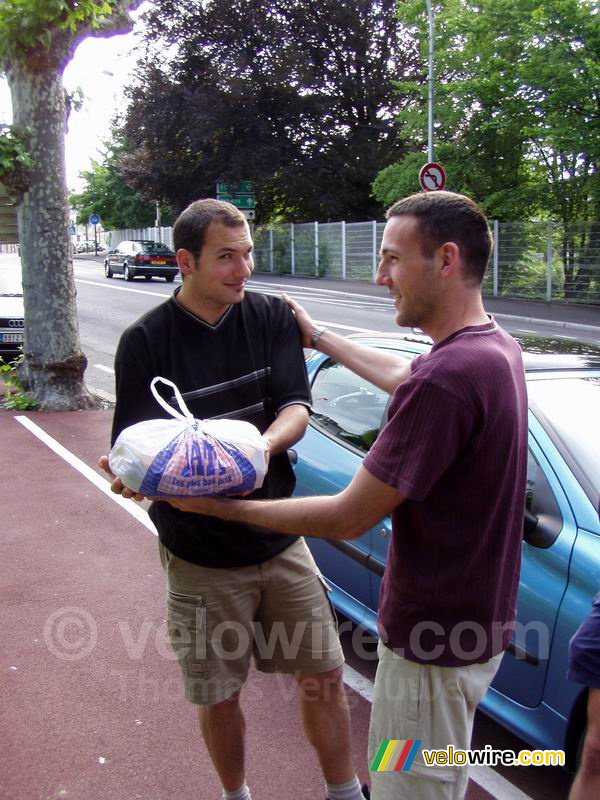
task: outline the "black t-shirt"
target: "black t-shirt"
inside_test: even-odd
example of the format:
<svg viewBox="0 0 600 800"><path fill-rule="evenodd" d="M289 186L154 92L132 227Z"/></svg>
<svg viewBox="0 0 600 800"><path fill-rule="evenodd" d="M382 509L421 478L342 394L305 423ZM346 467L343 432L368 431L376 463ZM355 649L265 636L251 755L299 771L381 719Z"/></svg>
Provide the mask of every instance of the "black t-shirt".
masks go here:
<svg viewBox="0 0 600 800"><path fill-rule="evenodd" d="M146 314L123 333L115 357L117 403L113 420L112 443L124 428L144 420L168 417L150 392L150 381L157 376L168 378L177 385L191 413L198 419L221 418L246 420L264 432L284 407L299 403L310 408L310 393L299 334L291 311L283 301L272 296L247 293L242 303L232 305L215 326L206 323L178 304L174 296ZM161 542L175 555L190 562L211 567L237 567L261 563L280 553L294 541L295 537L265 533L259 528L178 511L164 501L151 506L150 515L157 528ZM272 457L264 484L250 498L290 497L296 480L286 452Z"/></svg>

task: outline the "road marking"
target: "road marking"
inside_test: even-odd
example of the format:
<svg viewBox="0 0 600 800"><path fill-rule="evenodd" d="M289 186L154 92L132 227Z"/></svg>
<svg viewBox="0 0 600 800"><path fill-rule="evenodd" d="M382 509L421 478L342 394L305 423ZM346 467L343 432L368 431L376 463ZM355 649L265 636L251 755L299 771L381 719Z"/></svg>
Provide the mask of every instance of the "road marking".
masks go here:
<svg viewBox="0 0 600 800"><path fill-rule="evenodd" d="M306 296L306 299L314 303L321 303L333 305L338 304L360 308L369 307L373 307L377 308L377 304L385 303L385 299L371 298L365 295L351 295L351 300L348 299L349 295L331 290L322 290L323 294L339 295L347 299L339 299L333 296L331 299ZM106 283L78 278L75 279L80 283L110 289L121 291L137 293L165 299L172 296L171 292L167 293L156 291L141 290L128 286L120 286L113 283ZM273 291L262 289L257 286L248 286L248 291L254 291L258 293L269 294L274 294ZM297 290L287 288L287 292L292 297L296 296L305 297L304 293L299 295ZM354 298L365 298L371 301L370 303L355 303ZM355 329L348 327L349 330L355 330L362 331L366 329ZM393 305L392 301L389 302Z"/></svg>
<svg viewBox="0 0 600 800"><path fill-rule="evenodd" d="M349 295L348 291L335 290L318 287L312 287L295 284L284 284L272 283L268 281L254 281L250 280L248 283L248 288L253 288L256 286L270 286L275 287L283 293L289 294L293 291L301 290L308 293L311 292L322 294L338 295L346 299ZM393 304L393 299L385 297L383 290L381 298L375 295L352 293L351 296L353 297L384 302L389 299L390 304Z"/></svg>
<svg viewBox="0 0 600 800"><path fill-rule="evenodd" d="M50 449L76 470L107 496L130 514L152 533L157 536L157 532L147 513L139 504L132 500L124 498L111 492L109 482L54 439L35 423L26 416L16 416L13 418L28 430Z"/></svg>
<svg viewBox="0 0 600 800"><path fill-rule="evenodd" d="M521 791L517 786L506 779L501 775L490 767L476 766L469 766L469 778L489 793L496 800L533 800L530 796Z"/></svg>
<svg viewBox="0 0 600 800"><path fill-rule="evenodd" d="M114 374L115 372L113 368L107 367L101 364L95 364L90 366L110 374Z"/></svg>
<svg viewBox="0 0 600 800"><path fill-rule="evenodd" d="M76 470L109 498L130 514L155 536L157 532L146 511L134 501L125 499L111 492L109 482L62 445L26 416L14 416L15 420L28 430L50 449ZM523 793L515 786L489 767L474 767L469 770L470 778L488 792L497 800L532 800L529 796ZM373 683L349 666L344 666L344 682L372 705L373 699Z"/></svg>
<svg viewBox="0 0 600 800"><path fill-rule="evenodd" d="M115 290L137 293L161 298L167 298L171 296L171 293L167 294L160 292L153 292L145 290L136 289L132 287L124 286L120 286L113 284L102 283L97 281L91 281L79 278L75 278L77 282L88 285L98 286L103 288L107 288Z"/></svg>
<svg viewBox="0 0 600 800"><path fill-rule="evenodd" d="M344 664L343 671L344 683L366 700L371 705L373 701L374 685L370 680L366 678L347 664Z"/></svg>

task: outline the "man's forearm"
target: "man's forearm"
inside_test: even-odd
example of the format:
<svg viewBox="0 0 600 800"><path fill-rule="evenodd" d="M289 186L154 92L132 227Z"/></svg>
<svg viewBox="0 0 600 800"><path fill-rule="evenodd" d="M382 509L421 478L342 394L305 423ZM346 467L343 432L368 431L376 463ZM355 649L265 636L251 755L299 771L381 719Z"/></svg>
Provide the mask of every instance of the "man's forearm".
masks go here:
<svg viewBox="0 0 600 800"><path fill-rule="evenodd" d="M284 452L298 442L304 435L308 421L308 408L299 404L293 404L282 409L274 421L265 432L263 436L269 443L270 454L275 455Z"/></svg>
<svg viewBox="0 0 600 800"><path fill-rule="evenodd" d="M198 513L205 513L227 521L254 525L268 529L275 533L333 539L351 539L360 536L365 530L358 525L354 525L338 509L338 496L306 497L274 500L198 499ZM185 510L193 510L194 500L185 500ZM169 501L177 508L177 501Z"/></svg>
<svg viewBox="0 0 600 800"><path fill-rule="evenodd" d="M360 376L384 390L392 394L399 385L410 376L410 361L387 350L365 346L326 329L318 338L318 350L329 356Z"/></svg>

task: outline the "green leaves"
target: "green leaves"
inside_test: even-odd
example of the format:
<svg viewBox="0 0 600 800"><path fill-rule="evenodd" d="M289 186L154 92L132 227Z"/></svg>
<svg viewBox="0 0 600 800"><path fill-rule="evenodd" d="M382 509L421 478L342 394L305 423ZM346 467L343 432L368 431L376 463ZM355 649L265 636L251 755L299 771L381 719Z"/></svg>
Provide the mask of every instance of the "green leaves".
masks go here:
<svg viewBox="0 0 600 800"><path fill-rule="evenodd" d="M117 5L116 0L103 0L99 2L91 0L0 0L0 58L19 58L39 48L49 51L54 31L68 30L74 33L85 27L97 28L101 20L112 13L113 8Z"/></svg>
<svg viewBox="0 0 600 800"><path fill-rule="evenodd" d="M28 151L29 141L31 133L29 129L21 129L13 125L0 124L0 183L4 184L12 191L17 194L25 190L27 186L28 174L29 169L32 165L32 160Z"/></svg>

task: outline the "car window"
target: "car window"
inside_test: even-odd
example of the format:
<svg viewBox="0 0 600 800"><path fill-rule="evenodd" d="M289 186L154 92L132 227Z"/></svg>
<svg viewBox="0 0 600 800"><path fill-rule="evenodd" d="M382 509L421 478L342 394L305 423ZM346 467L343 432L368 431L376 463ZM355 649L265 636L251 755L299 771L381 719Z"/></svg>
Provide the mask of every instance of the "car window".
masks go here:
<svg viewBox="0 0 600 800"><path fill-rule="evenodd" d="M583 374L572 376L533 380L528 381L528 395L533 410L556 443L596 508L600 497L600 471L598 467L600 448L600 427L598 410L600 409L600 377Z"/></svg>
<svg viewBox="0 0 600 800"><path fill-rule="evenodd" d="M320 368L312 384L313 408L312 425L335 437L345 444L367 453L378 435L389 398L388 394L335 361L327 360Z"/></svg>
<svg viewBox="0 0 600 800"><path fill-rule="evenodd" d="M172 252L167 246L162 243L148 241L142 243L142 248L143 252L162 253L167 254L171 254Z"/></svg>

